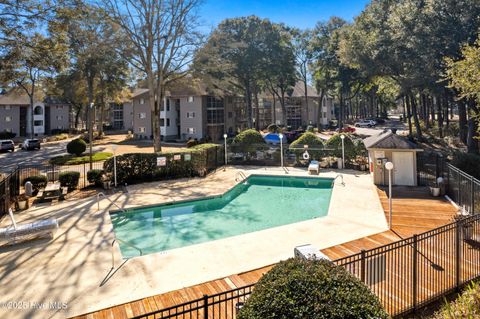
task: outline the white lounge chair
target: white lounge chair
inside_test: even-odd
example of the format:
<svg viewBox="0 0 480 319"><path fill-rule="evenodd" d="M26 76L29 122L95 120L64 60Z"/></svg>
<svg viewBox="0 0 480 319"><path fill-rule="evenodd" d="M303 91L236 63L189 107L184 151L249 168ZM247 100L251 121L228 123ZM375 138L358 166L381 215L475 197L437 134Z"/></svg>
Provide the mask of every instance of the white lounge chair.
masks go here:
<svg viewBox="0 0 480 319"><path fill-rule="evenodd" d="M320 166L319 167L319 162L315 160L312 160L309 165L308 168L308 173L311 174L313 173L311 172L315 172L317 176L319 174Z"/></svg>
<svg viewBox="0 0 480 319"><path fill-rule="evenodd" d="M9 209L9 213L12 223L12 225L8 227L0 228L0 246L5 245L10 245L29 240L36 238L49 238L53 239L56 231L58 230L58 223L56 219L51 219L25 224L17 225L15 220L11 209Z"/></svg>

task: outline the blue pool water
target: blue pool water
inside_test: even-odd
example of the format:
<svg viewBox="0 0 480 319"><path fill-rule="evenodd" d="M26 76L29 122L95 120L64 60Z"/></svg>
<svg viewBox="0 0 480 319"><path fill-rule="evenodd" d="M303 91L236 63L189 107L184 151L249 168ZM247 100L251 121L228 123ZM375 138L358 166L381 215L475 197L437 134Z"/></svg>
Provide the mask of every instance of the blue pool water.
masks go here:
<svg viewBox="0 0 480 319"><path fill-rule="evenodd" d="M222 196L136 209L125 212L110 213L116 237L141 248L144 254L153 253L247 233L302 221L327 215L334 179L299 177L269 176L252 175L244 182L237 185ZM119 242L123 257L139 256L139 252L127 245Z"/></svg>

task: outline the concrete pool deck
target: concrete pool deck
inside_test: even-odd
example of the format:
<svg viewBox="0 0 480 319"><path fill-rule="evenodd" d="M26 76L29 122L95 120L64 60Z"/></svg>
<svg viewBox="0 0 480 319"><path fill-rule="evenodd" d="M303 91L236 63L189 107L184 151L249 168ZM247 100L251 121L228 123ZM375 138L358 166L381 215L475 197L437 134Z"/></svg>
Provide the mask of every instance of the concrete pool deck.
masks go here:
<svg viewBox="0 0 480 319"><path fill-rule="evenodd" d="M320 249L384 231L388 228L380 201L370 175L355 171L341 171L346 185L341 187L339 178L333 190L328 216L260 231L134 258L123 262L117 243L114 247L116 263L115 271L111 271L111 243L115 237L108 210L116 210L108 200L102 200L98 212L95 198L63 202L53 206L43 204L16 215L18 222L57 217L60 221L60 228L56 238L51 242L40 241L0 249L0 283L3 302L15 301L26 303L14 309L0 308L0 317L17 318L62 318L90 312L115 305L265 266L293 256L293 248L298 245L310 243ZM128 186L128 193L117 193L109 197L123 208L134 207L222 194L235 185L234 176L239 168L247 174L286 174L282 169L270 167L230 167L226 171L220 170L205 178L183 179ZM306 175L306 170L289 168L289 175ZM319 177L334 177L340 172L323 170ZM9 220L3 219L1 225L9 225Z"/></svg>

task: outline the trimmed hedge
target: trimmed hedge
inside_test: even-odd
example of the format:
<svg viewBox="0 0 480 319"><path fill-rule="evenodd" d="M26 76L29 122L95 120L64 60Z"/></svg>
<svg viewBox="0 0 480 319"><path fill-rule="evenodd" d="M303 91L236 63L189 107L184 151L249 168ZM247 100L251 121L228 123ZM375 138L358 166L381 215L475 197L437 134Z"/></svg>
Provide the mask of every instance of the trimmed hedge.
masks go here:
<svg viewBox="0 0 480 319"><path fill-rule="evenodd" d="M102 178L104 174L104 170L98 169L94 169L87 172L87 179L89 183L93 183L97 186L102 186Z"/></svg>
<svg viewBox="0 0 480 319"><path fill-rule="evenodd" d="M43 188L45 188L48 182L47 176L43 175L32 175L34 176L30 176L24 179L23 183L30 182L32 183L33 190L36 192Z"/></svg>
<svg viewBox="0 0 480 319"><path fill-rule="evenodd" d="M327 146L334 149L333 154L335 157L340 158L342 157L342 144L341 135L345 135L344 144L345 157L346 161L353 159L357 156L357 147L354 142L350 134L336 134L330 138L326 143Z"/></svg>
<svg viewBox="0 0 480 319"><path fill-rule="evenodd" d="M85 152L87 146L86 142L82 139L80 138L78 138L71 141L67 144L67 151L69 154L73 154L77 156L77 157L81 155L84 151Z"/></svg>
<svg viewBox="0 0 480 319"><path fill-rule="evenodd" d="M80 173L76 171L67 171L65 172L61 172L59 175L59 181L62 187L68 187L69 191L74 189L78 186L80 175Z"/></svg>
<svg viewBox="0 0 480 319"><path fill-rule="evenodd" d="M0 139L11 139L15 137L16 135L16 133L5 131L1 131L0 134Z"/></svg>
<svg viewBox="0 0 480 319"><path fill-rule="evenodd" d="M290 149L294 152L297 157L297 162L300 157L304 152L304 144L309 146L308 152L311 156L310 160L320 160L326 153L322 150L314 150L317 149L324 149L324 144L322 140L315 134L311 132L306 132L299 136L295 141L290 144Z"/></svg>
<svg viewBox="0 0 480 319"><path fill-rule="evenodd" d="M241 132L235 137L231 146L234 151L239 151L251 155L255 154L257 150L261 150L263 147L268 148L268 147L263 137L259 132L254 129L248 129Z"/></svg>
<svg viewBox="0 0 480 319"><path fill-rule="evenodd" d="M327 318L332 319L355 318L388 318L378 299L368 287L342 267L338 267L326 260L315 261L294 258L280 262L261 278L239 314L238 319L314 319Z"/></svg>
<svg viewBox="0 0 480 319"><path fill-rule="evenodd" d="M215 144L201 144L184 151L171 153L133 153L120 155L116 157L117 165L117 182L122 184L126 183L130 184L174 178L201 176L205 175L209 168L216 167L215 159L219 165L223 163L223 153L216 153L223 151L223 148ZM113 177L113 160L112 158L104 162L104 170L107 175ZM167 162L166 166L157 166L157 157L166 157ZM180 159L174 160L174 155L180 155ZM185 155L190 156L190 160L186 160Z"/></svg>

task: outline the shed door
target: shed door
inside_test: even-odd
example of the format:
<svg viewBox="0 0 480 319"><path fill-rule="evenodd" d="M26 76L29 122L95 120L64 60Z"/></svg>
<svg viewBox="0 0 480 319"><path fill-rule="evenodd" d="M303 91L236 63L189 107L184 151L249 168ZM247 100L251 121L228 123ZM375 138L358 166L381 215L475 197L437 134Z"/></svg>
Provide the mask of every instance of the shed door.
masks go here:
<svg viewBox="0 0 480 319"><path fill-rule="evenodd" d="M415 186L414 161L414 152L393 152L394 176L394 182L393 180L394 185Z"/></svg>

